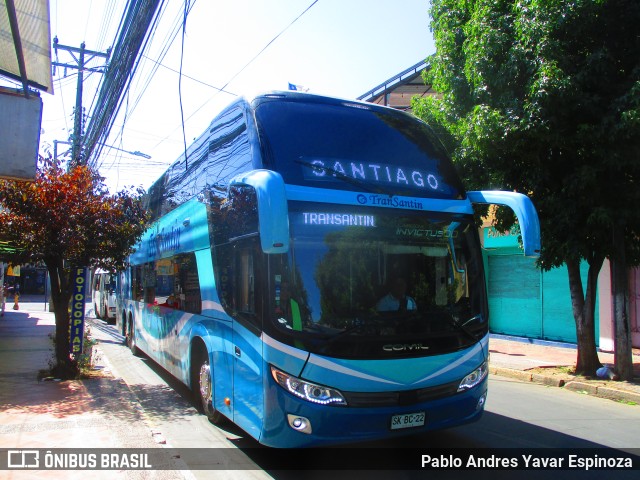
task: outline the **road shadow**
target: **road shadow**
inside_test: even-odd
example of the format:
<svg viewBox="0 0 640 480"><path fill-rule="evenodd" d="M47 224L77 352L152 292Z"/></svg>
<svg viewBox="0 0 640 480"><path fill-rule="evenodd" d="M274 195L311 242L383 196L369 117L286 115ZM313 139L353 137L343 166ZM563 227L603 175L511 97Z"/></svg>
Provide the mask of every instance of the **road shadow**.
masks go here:
<svg viewBox="0 0 640 480"><path fill-rule="evenodd" d="M353 479L355 475L366 475L367 479L431 479L479 478L484 479L548 479L556 472L564 479L600 479L604 478L637 479L640 466L640 448L624 451L609 448L604 445L486 411L481 420L471 425L374 442L358 443L332 448L281 450L266 449L248 444L239 446L255 463L277 480L312 479ZM614 469L587 469L580 466L580 460L621 457L630 459L634 464L634 468ZM559 469L532 466L536 458L549 460L564 458ZM440 461L434 465L422 467L423 454ZM485 461L493 461L497 468L481 468ZM496 430L504 433L501 437L485 435ZM456 458L460 460L460 466L452 465ZM570 465L569 455L577 455ZM497 459L502 459L503 464L495 463ZM529 459L529 470L525 458Z"/></svg>
<svg viewBox="0 0 640 480"><path fill-rule="evenodd" d="M478 457L533 454L537 456L555 455L558 449L569 449L583 456L602 455L606 452L617 452L601 444L486 411L479 421L471 425L374 442L350 444L334 448L308 449L272 449L261 445L235 425L228 422L209 428L222 430L235 449L200 449L219 459L215 465L202 463L202 457L190 464L187 452L180 456L191 470L263 470L277 480L324 479L329 476L334 480L364 475L369 479L463 478L472 475L476 478L507 479L547 479L556 472L569 479L601 478L615 475L616 479L637 479L638 470L588 470L582 469L560 470L486 469L470 467L457 469L447 468L422 469L421 464L422 454L457 455L466 460L470 454ZM43 396L41 391L31 397L27 396L20 399L20 406L52 413L61 417L77 414L79 409L86 409L126 422L144 421L147 415L168 422L178 422L186 416L199 415L189 389L151 359L142 355L139 360L144 363L164 381L167 385L126 385L124 381L109 376L79 381L38 384L38 388L52 389L56 396L51 391ZM99 341L106 343L121 344L124 339L110 326L103 329L110 334ZM26 314L15 318L21 322L35 321ZM19 329L20 325L10 327Z"/></svg>

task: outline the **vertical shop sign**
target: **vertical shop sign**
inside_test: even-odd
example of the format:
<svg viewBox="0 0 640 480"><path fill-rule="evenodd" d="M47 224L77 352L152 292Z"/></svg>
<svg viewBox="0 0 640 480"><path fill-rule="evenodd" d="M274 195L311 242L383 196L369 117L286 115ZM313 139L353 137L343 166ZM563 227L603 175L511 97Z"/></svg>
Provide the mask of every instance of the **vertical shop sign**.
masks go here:
<svg viewBox="0 0 640 480"><path fill-rule="evenodd" d="M86 268L82 267L74 268L72 277L73 287L71 309L70 334L70 353L75 356L82 354L82 348L84 332L85 296Z"/></svg>

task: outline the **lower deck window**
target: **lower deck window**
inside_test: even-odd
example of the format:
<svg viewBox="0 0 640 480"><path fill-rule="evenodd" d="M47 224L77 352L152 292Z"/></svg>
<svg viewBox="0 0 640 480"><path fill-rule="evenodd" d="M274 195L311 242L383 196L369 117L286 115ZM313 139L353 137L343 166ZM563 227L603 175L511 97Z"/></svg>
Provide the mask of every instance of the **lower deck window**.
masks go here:
<svg viewBox="0 0 640 480"><path fill-rule="evenodd" d="M188 253L132 267L132 298L148 305L163 307L198 314L202 311L201 293L195 253Z"/></svg>

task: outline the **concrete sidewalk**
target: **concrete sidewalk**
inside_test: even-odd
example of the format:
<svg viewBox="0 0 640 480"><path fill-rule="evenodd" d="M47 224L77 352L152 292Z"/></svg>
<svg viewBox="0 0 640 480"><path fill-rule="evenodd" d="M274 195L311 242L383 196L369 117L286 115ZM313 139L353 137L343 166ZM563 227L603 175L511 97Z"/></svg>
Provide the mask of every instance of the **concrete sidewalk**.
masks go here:
<svg viewBox="0 0 640 480"><path fill-rule="evenodd" d="M39 448L76 448L80 447L109 448L131 447L140 448L163 448L154 438L151 427L145 422L144 415L135 396L121 379L107 375L86 380L64 381L38 381L38 371L47 369L53 354L52 336L55 327L53 314L46 311L44 303L20 303L20 309L16 311L9 309L0 320L0 449ZM567 373L561 375L544 373L558 371L549 367L574 366L577 350L556 345L494 336L490 341L490 372L494 375L503 375L526 381L538 382L640 405L640 385L634 383L575 378ZM46 478L85 478L81 472L49 471ZM125 478L128 472L99 471L91 473L93 478ZM37 478L37 472L4 471L2 478ZM157 478L183 478L178 471L156 471ZM600 353L602 363L614 363L612 354ZM640 356L634 356L636 370L640 375ZM145 425L134 429L130 425Z"/></svg>
<svg viewBox="0 0 640 480"><path fill-rule="evenodd" d="M4 316L0 318L0 451L20 449L131 448L163 448L154 439L150 428L132 428L132 425L145 425L144 416L134 395L121 379L105 376L86 380L56 381L38 381L39 372L48 368L53 355L54 315L45 310L43 302L33 303L20 303L18 311L12 310L13 303L9 304ZM180 471L170 470L153 471L117 470L91 471L91 478L105 479L144 478L179 479L185 478ZM44 474L40 471L14 470L0 471L0 479L39 479ZM87 479L87 471L46 470L46 479Z"/></svg>
<svg viewBox="0 0 640 480"><path fill-rule="evenodd" d="M640 350L634 348L633 357L635 377L633 382L613 381L608 379L579 377L572 375L577 359L577 350L573 345L502 336L492 335L489 343L490 355L490 374L505 376L522 380L560 387L579 392L623 402L640 405ZM599 352L598 356L603 365L613 368L614 364L614 354L605 352Z"/></svg>

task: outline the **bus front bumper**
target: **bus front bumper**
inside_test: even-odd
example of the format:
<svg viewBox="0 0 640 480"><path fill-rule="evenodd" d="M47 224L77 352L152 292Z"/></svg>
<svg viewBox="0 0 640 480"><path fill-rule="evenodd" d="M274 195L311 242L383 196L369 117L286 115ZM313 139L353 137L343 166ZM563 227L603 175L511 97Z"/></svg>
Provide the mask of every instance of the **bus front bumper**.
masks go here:
<svg viewBox="0 0 640 480"><path fill-rule="evenodd" d="M271 412L264 417L264 428L259 442L269 446L286 448L331 445L385 439L390 439L458 426L479 420L483 414L487 391L487 377L481 383L470 389L453 395L435 400L407 405L376 407L359 407L319 405L295 397L274 384L269 386L266 401L266 412Z"/></svg>

